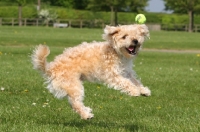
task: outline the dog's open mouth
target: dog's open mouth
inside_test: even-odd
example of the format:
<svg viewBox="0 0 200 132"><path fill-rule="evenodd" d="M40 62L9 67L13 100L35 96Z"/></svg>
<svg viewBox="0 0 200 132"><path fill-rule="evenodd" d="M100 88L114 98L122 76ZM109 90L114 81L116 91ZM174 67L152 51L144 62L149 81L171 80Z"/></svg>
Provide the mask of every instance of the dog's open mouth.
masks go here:
<svg viewBox="0 0 200 132"><path fill-rule="evenodd" d="M134 55L138 54L137 53L136 48L137 47L132 45L127 48L125 49L127 50L129 54Z"/></svg>

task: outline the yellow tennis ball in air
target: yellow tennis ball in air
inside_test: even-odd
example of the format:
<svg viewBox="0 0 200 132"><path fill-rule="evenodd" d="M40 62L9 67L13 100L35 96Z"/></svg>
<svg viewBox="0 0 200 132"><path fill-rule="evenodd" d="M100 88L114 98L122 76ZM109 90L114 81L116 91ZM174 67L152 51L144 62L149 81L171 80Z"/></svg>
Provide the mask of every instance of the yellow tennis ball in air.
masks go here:
<svg viewBox="0 0 200 132"><path fill-rule="evenodd" d="M135 22L139 24L144 24L146 22L146 18L144 14L138 14L135 18Z"/></svg>

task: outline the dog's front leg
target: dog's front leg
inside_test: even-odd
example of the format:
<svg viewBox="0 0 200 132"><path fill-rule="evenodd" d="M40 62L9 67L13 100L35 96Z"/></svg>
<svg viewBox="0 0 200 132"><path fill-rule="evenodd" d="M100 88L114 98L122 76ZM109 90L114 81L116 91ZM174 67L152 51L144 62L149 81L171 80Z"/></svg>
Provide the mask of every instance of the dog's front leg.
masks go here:
<svg viewBox="0 0 200 132"><path fill-rule="evenodd" d="M139 87L141 94L142 95L146 96L150 96L151 94L151 92L148 87L143 86L143 84L138 80L133 77L131 77L132 82L137 86Z"/></svg>
<svg viewBox="0 0 200 132"><path fill-rule="evenodd" d="M144 87L142 83L141 84L140 80L137 80L135 76L136 76L135 72L133 71L129 72L124 72L126 73L126 77L129 78L130 78L130 79L140 90L141 95L148 96L152 95L151 94L151 92L148 87Z"/></svg>
<svg viewBox="0 0 200 132"><path fill-rule="evenodd" d="M109 78L111 79L106 80L106 84L107 83L109 87L113 87L114 89L119 90L122 92L126 93L131 96L140 96L141 92L139 91L141 91L139 87L134 84L133 83L130 79L125 78L122 76L120 75L118 75L113 78Z"/></svg>

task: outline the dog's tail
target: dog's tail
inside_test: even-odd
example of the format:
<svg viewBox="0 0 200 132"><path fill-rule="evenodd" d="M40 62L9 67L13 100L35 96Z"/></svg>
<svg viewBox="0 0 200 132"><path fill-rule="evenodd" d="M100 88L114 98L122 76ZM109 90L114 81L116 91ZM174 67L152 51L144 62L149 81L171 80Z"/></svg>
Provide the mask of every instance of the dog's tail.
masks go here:
<svg viewBox="0 0 200 132"><path fill-rule="evenodd" d="M49 46L42 45L38 45L40 46L37 46L33 52L33 54L31 56L32 62L34 69L36 69L42 71L44 73L46 72L47 66L48 62L47 64L46 58L50 53L50 51L48 47Z"/></svg>

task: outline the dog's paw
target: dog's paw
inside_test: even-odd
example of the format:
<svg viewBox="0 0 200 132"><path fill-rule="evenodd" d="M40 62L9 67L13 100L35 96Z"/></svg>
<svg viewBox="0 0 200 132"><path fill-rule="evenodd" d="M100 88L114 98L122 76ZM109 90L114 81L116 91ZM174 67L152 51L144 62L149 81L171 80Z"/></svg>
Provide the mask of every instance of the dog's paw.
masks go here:
<svg viewBox="0 0 200 132"><path fill-rule="evenodd" d="M82 110L81 118L85 120L88 120L93 118L94 116L95 115L91 113L92 111L93 110L89 107L84 107L83 112Z"/></svg>
<svg viewBox="0 0 200 132"><path fill-rule="evenodd" d="M94 116L94 114L90 113L88 116L87 120L92 119Z"/></svg>
<svg viewBox="0 0 200 132"><path fill-rule="evenodd" d="M128 91L129 96L130 95L131 96L135 96L136 97L140 96L140 90L138 89L134 89L130 91Z"/></svg>
<svg viewBox="0 0 200 132"><path fill-rule="evenodd" d="M93 110L89 107L85 107L85 111L89 112L90 114L92 111Z"/></svg>
<svg viewBox="0 0 200 132"><path fill-rule="evenodd" d="M149 87L142 87L140 88L141 92L140 90L141 94L141 95L146 96L150 96L151 95L151 91L147 88Z"/></svg>
<svg viewBox="0 0 200 132"><path fill-rule="evenodd" d="M94 116L94 114L90 113L86 113L80 117L83 119L86 120L92 119Z"/></svg>

